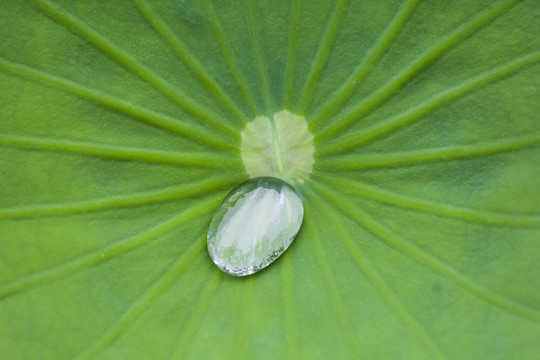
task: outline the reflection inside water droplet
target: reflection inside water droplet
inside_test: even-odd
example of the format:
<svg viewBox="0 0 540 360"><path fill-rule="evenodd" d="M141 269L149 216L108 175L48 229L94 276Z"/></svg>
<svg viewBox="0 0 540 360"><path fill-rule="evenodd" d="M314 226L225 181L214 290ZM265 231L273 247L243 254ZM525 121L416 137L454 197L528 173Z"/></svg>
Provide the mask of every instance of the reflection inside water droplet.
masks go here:
<svg viewBox="0 0 540 360"><path fill-rule="evenodd" d="M280 179L269 177L262 177L249 180L232 190L225 198L217 209L211 222L207 236L209 254L216 265L225 272L232 275L243 276L252 274L266 267L280 256L288 247L297 235L303 220L303 204L298 194L293 187Z"/></svg>

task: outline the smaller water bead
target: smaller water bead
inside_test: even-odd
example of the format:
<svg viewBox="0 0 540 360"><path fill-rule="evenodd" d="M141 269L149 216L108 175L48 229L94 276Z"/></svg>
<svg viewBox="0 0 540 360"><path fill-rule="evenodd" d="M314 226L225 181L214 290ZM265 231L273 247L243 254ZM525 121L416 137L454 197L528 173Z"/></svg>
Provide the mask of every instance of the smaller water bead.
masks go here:
<svg viewBox="0 0 540 360"><path fill-rule="evenodd" d="M222 271L235 276L244 276L252 274L266 267L279 257L289 246L297 235L303 220L303 205L300 197L293 187L280 179L269 177L259 177L247 181L232 190L225 198L216 211L212 219L207 236L207 244L209 253L213 261Z"/></svg>

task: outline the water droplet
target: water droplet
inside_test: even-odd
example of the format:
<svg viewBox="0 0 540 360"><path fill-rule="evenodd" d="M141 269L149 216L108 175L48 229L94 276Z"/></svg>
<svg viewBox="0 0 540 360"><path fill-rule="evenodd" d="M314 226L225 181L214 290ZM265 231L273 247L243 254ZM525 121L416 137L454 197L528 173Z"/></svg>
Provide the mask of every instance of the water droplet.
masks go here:
<svg viewBox="0 0 540 360"><path fill-rule="evenodd" d="M269 177L259 177L247 181L232 190L224 199L216 211L212 219L207 236L208 251L213 261L222 271L235 276L244 276L252 274L266 267L279 257L290 245L300 229L303 219L303 204L298 194L293 187L280 179Z"/></svg>

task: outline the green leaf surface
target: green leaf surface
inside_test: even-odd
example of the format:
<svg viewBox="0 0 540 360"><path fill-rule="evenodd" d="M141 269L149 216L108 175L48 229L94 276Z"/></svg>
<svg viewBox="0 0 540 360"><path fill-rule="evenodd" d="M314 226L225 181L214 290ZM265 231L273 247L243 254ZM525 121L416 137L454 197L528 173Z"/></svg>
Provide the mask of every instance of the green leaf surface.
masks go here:
<svg viewBox="0 0 540 360"><path fill-rule="evenodd" d="M3 0L0 5L0 332L0 359L536 359L540 357L540 89L540 4L537 0L449 1L392 0L388 1L148 1ZM280 259L266 269L245 279L228 276L214 266L206 251L206 232L213 213L223 196L248 177L240 153L242 129L257 116L269 117L284 109L305 118L314 137L315 160L310 178L295 185L304 200L305 220L298 237Z"/></svg>

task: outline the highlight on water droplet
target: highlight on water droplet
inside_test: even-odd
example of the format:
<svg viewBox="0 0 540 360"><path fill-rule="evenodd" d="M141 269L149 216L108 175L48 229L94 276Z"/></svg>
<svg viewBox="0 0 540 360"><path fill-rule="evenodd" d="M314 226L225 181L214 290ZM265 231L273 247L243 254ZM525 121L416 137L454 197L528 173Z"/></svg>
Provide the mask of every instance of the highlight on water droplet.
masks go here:
<svg viewBox="0 0 540 360"><path fill-rule="evenodd" d="M223 271L231 275L244 276L252 274L268 266L280 256L289 246L296 236L302 224L304 211L302 202L300 197L293 187L282 180L271 177L258 177L244 182L229 193L217 209L212 219L207 236L207 245L210 256L215 264Z"/></svg>

